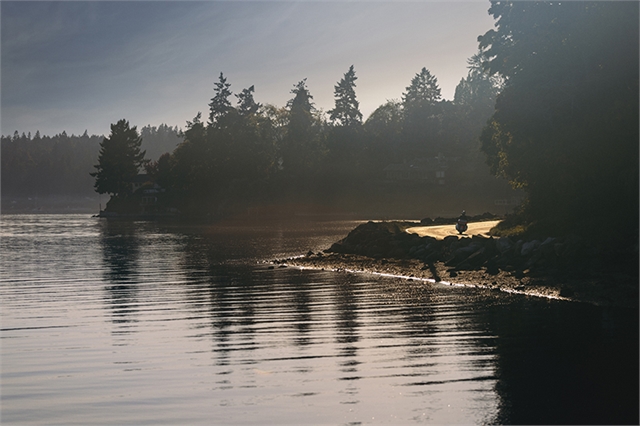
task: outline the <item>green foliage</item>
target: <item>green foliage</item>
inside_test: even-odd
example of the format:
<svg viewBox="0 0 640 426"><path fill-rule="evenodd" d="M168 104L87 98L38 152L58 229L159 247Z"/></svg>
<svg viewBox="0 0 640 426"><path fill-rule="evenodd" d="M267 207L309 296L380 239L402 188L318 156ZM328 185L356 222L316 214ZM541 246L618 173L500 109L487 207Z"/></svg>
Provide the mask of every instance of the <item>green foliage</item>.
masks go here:
<svg viewBox="0 0 640 426"><path fill-rule="evenodd" d="M97 165L94 167L98 170L90 175L96 178L95 186L96 192L102 194L106 193L116 196L125 196L131 193L131 183L144 163L145 152L140 150L142 140L139 135L135 126L130 128L128 121L123 119L111 125L111 135L102 141Z"/></svg>
<svg viewBox="0 0 640 426"><path fill-rule="evenodd" d="M529 198L528 215L539 226L558 231L570 229L580 232L596 232L606 222L608 228L638 227L638 2L492 2L490 13L497 18L497 28L479 38L485 59L485 68L493 73L499 73L505 79L505 87L497 98L496 110L482 136L482 148L494 173L508 178L514 186L525 188Z"/></svg>

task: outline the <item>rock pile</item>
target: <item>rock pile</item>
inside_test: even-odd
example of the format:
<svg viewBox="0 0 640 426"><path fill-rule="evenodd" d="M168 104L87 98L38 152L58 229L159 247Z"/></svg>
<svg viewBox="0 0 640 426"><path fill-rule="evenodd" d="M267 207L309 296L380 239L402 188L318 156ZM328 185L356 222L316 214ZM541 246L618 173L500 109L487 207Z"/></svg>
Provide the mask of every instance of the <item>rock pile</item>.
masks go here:
<svg viewBox="0 0 640 426"><path fill-rule="evenodd" d="M518 278L527 275L583 274L599 269L597 249L576 238L556 238L550 237L543 240L514 240L508 237L495 238L478 236L468 237L449 236L441 240L427 236L423 237L405 232L406 227L416 225L402 222L368 222L357 227L342 240L333 244L325 253L354 254L373 258L416 259L428 265L438 262L444 263L450 273L467 270L485 270L487 274L498 274L500 270L509 272Z"/></svg>
<svg viewBox="0 0 640 426"><path fill-rule="evenodd" d="M629 248L610 248L611 253L603 253L603 249L587 240L573 236L557 238L553 237L528 240L503 237L497 238L477 236L449 236L441 240L407 233L405 229L417 225L412 222L368 222L357 227L342 240L322 252L309 251L305 256L273 261L283 267L288 265L311 268L344 271L376 273L406 278L410 281L415 278L500 291L518 292L526 295L569 299L601 305L638 308L638 274L631 263L626 268L614 267L603 259L615 257L620 253L627 253L622 259L629 259ZM638 258L637 244L635 250L631 250Z"/></svg>

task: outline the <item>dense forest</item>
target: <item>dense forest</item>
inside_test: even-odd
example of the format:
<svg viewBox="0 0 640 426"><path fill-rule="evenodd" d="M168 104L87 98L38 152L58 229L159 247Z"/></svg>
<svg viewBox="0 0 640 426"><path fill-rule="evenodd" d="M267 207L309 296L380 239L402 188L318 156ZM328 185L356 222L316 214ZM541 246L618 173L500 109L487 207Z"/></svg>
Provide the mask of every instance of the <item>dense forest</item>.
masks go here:
<svg viewBox="0 0 640 426"><path fill-rule="evenodd" d="M249 210L290 209L367 212L372 209L383 214L407 213L420 216L426 205L436 206L442 202L453 212L466 207L465 194L485 209L494 206L494 199L512 195L505 183L491 176L481 152L478 138L483 125L491 114L502 81L483 73L478 55L469 60L469 74L459 82L453 101L442 100L436 77L423 67L409 83L401 99L385 102L364 121L355 93L357 77L353 65L335 85L335 108L326 112L316 109L304 79L293 86L290 101L283 107L255 102L253 85L235 94L222 72L215 83L206 123L199 112L183 131L168 126L144 127L135 135L140 153L135 169L146 174L150 184L162 188L153 204L143 207L146 212L176 210L188 215L216 215ZM57 135L51 138L16 134L12 138L2 137L3 197L33 194L86 194L94 186L96 167L106 160L100 150L113 138ZM96 182L98 192L112 195L109 209L140 211L140 194L127 193L137 171L117 172L121 190L114 190ZM98 178L110 170L98 170Z"/></svg>
<svg viewBox="0 0 640 426"><path fill-rule="evenodd" d="M446 182L449 192L459 185L478 187L480 182L493 182L479 150L478 136L483 125L492 112L500 82L483 73L476 58L471 58L469 76L460 81L454 101L442 100L436 78L425 67L412 79L400 101L390 101L381 106L363 123L355 91L357 77L353 65L335 85L335 107L325 113L316 109L304 79L291 89L291 98L285 107L262 105L254 100L254 85L233 95L230 84L221 72L215 86L206 123L200 113L186 125L183 142L173 151L146 165L147 174L165 191L158 209L175 208L186 214L222 214L226 211L240 211L250 207L289 203L340 207L349 211L370 208L386 198L384 192L405 193L407 203L416 186L423 191L417 195L437 203L435 190Z"/></svg>
<svg viewBox="0 0 640 426"><path fill-rule="evenodd" d="M502 76L506 84L496 100L495 110L480 139L493 173L507 178L514 186L524 189L528 201L522 206L517 222L527 231L556 234L568 231L607 238L634 236L637 255L639 195L639 52L639 2L492 2L490 12L497 21L496 28L479 38L485 68L490 74Z"/></svg>
<svg viewBox="0 0 640 426"><path fill-rule="evenodd" d="M69 135L65 132L52 136L41 136L39 131L34 135L24 133L20 134L16 131L12 136L1 136L1 190L3 202L3 211L9 212L16 209L20 211L29 211L38 206L51 210L52 203L66 206L70 203L77 206L81 200L86 200L85 205L95 210L98 205L95 201L94 178L89 174L95 170L100 146L104 136L90 135L85 131L81 136ZM163 124L159 126L146 126L140 129L143 140L142 149L146 150L148 158L157 158L163 153L174 149L180 141L178 128Z"/></svg>

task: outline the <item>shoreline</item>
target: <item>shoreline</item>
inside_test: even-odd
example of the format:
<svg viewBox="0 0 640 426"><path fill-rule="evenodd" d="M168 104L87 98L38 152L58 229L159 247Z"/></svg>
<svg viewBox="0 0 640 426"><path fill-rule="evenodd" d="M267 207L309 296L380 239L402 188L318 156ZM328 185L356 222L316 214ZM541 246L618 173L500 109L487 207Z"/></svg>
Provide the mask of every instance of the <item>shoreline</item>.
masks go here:
<svg viewBox="0 0 640 426"><path fill-rule="evenodd" d="M476 217L476 232L471 235L457 235L442 224L456 222L440 218L438 222L426 220L421 228L414 222L367 222L356 227L344 238L322 251L275 261L271 263L304 268L376 274L410 280L486 289L538 297L542 297L607 306L639 308L638 275L630 268L608 263L601 255L602 251L588 241L573 236L529 241L507 237L494 238L488 235L489 218Z"/></svg>
<svg viewBox="0 0 640 426"><path fill-rule="evenodd" d="M338 272L361 273L392 277L405 280L409 283L415 281L437 283L450 286L474 288L505 292L526 296L592 304L591 305L630 308L638 308L637 294L628 278L617 276L605 281L596 277L586 277L562 278L546 276L539 277L521 276L504 271L494 274L488 274L485 270L463 271L452 271L442 262L435 262L429 267L416 259L377 259L361 255L318 252L296 257L272 261L275 264L303 269L326 270Z"/></svg>

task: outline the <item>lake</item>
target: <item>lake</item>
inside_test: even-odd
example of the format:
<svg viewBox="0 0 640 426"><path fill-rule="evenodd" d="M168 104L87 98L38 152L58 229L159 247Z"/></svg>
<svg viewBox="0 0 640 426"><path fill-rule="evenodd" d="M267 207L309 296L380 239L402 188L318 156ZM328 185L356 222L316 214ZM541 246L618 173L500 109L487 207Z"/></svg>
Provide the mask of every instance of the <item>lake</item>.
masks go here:
<svg viewBox="0 0 640 426"><path fill-rule="evenodd" d="M638 423L638 311L604 307L364 274L276 267L268 261L326 248L345 235L360 222L302 217L268 221L249 217L206 224L109 221L85 215L2 215L0 232L1 368L1 424L415 424L487 424Z"/></svg>

